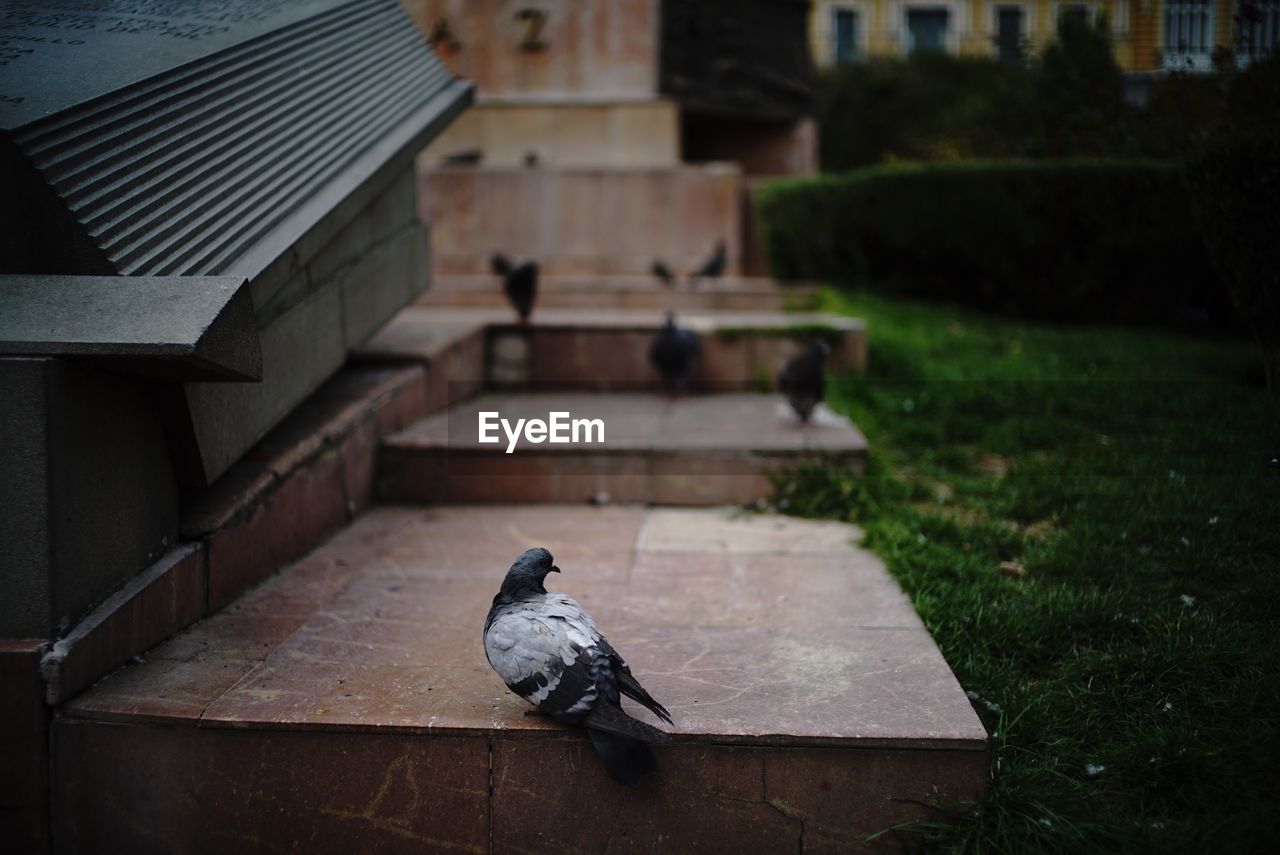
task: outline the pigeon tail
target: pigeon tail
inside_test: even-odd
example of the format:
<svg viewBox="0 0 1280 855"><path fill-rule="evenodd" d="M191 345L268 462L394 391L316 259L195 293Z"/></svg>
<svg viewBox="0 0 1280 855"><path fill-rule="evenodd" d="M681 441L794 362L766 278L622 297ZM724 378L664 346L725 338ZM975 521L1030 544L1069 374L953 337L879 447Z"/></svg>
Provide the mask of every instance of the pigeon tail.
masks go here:
<svg viewBox="0 0 1280 855"><path fill-rule="evenodd" d="M660 719L669 724L674 724L667 709L650 696L647 692L631 674L627 666L623 665L615 670L615 677L618 689L624 695L634 700L644 706Z"/></svg>
<svg viewBox="0 0 1280 855"><path fill-rule="evenodd" d="M631 789L637 788L643 775L656 772L658 766L648 745L604 731L588 728L588 732L593 746L603 762L608 773L617 782Z"/></svg>
<svg viewBox="0 0 1280 855"><path fill-rule="evenodd" d="M596 703L581 723L590 730L600 730L633 741L637 741L649 744L671 743L670 735L646 723L632 717L615 704L601 701Z"/></svg>

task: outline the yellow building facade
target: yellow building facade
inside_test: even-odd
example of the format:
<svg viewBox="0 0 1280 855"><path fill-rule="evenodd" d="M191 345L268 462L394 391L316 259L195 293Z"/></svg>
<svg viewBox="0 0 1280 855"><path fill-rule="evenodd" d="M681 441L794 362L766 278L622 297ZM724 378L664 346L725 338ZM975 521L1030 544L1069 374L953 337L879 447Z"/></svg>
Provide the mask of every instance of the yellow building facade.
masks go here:
<svg viewBox="0 0 1280 855"><path fill-rule="evenodd" d="M937 50L960 56L985 56L1011 61L1039 52L1055 35L1058 19L1065 14L1079 14L1092 21L1105 14L1119 66L1130 73L1170 70L1208 71L1212 66L1211 58L1216 47L1232 48L1241 64L1274 48L1280 40L1280 0L1097 0L1093 2L1060 2L1056 0L813 0L809 28L811 53L819 68L876 57L901 57L918 50Z"/></svg>

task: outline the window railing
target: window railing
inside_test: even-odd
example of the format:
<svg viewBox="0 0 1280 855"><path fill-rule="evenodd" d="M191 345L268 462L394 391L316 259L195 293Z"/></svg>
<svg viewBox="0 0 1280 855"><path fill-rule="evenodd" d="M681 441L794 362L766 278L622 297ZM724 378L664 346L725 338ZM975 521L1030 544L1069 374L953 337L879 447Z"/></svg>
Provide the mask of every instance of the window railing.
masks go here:
<svg viewBox="0 0 1280 855"><path fill-rule="evenodd" d="M1170 0L1165 4L1163 57L1165 68L1192 71L1207 71L1212 68L1213 34L1213 0Z"/></svg>

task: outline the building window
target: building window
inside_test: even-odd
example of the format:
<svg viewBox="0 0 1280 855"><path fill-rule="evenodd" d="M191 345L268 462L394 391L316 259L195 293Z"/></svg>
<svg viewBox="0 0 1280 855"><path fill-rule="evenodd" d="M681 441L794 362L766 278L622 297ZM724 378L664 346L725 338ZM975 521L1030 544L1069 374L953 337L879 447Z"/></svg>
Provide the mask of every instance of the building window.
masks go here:
<svg viewBox="0 0 1280 855"><path fill-rule="evenodd" d="M934 51L943 52L947 50L948 35L950 16L949 9L938 7L908 9L906 13L907 53L912 54L924 51Z"/></svg>
<svg viewBox="0 0 1280 855"><path fill-rule="evenodd" d="M1015 64L1021 63L1023 55L1024 19L1023 8L1016 6L998 6L996 10L996 43L998 60L1004 63Z"/></svg>
<svg viewBox="0 0 1280 855"><path fill-rule="evenodd" d="M833 25L834 37L833 41L834 55L834 63L840 64L853 62L859 60L858 43L860 24L858 11L850 8L833 8Z"/></svg>
<svg viewBox="0 0 1280 855"><path fill-rule="evenodd" d="M1236 28L1236 49L1241 65L1246 65L1271 53L1280 45L1280 0L1241 0L1234 17Z"/></svg>
<svg viewBox="0 0 1280 855"><path fill-rule="evenodd" d="M1213 48L1213 17L1212 0L1168 0L1165 7L1164 26L1164 63L1166 68L1189 70L1209 70L1211 66L1211 55Z"/></svg>

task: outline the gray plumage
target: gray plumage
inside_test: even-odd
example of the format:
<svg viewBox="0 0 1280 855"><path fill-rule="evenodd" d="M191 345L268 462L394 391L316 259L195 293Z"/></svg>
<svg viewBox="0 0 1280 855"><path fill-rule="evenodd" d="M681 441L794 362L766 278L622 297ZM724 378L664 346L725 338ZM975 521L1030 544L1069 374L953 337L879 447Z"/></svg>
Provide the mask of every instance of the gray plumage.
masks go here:
<svg viewBox="0 0 1280 855"><path fill-rule="evenodd" d="M651 343L649 354L651 362L658 371L669 394L685 394L700 352L700 343L694 331L676 326L674 313L668 313L665 324L656 334Z"/></svg>
<svg viewBox="0 0 1280 855"><path fill-rule="evenodd" d="M547 593L543 583L548 572L559 572L548 549L534 548L522 553L509 570L487 616L484 632L485 654L491 666L511 690L560 723L583 724L612 778L629 787L637 786L643 774L657 770L649 745L671 741L669 735L626 714L621 707L622 694L638 702L670 725L669 712L646 692L579 603L563 593Z"/></svg>
<svg viewBox="0 0 1280 855"><path fill-rule="evenodd" d="M787 397L790 404L802 422L808 422L814 409L823 400L825 388L824 375L825 356L830 352L830 347L825 341L819 340L784 365L777 377L777 384L780 391Z"/></svg>

